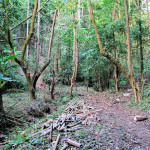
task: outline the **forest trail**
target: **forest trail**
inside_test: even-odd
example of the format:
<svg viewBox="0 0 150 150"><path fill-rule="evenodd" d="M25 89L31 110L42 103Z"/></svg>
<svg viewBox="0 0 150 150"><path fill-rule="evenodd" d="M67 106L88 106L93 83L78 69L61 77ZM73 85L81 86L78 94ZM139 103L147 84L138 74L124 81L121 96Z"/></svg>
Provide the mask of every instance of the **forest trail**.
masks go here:
<svg viewBox="0 0 150 150"><path fill-rule="evenodd" d="M93 106L95 110L103 109L102 110L100 117L100 124L103 124L103 126L108 127L107 132L104 130L105 131L100 131L100 137L98 138L103 138L107 139L108 137L112 139L112 145L108 147L112 149L121 149L120 145L125 145L126 148L146 149L150 150L150 121L149 119L145 121L137 122L134 121L134 116L137 115L141 115L148 116L150 119L150 114L147 112L142 111L138 110L135 108L126 107L125 105L129 100L130 102L131 96L132 94L130 89L126 91L123 92L125 93L113 93L112 91L108 91L102 92L99 96L99 92L94 92L90 91L87 95L86 88L84 87L78 87L78 91L76 92L74 91L76 94L81 95L79 99L80 100L84 100L85 104L89 106ZM39 78L38 83L37 81L37 86L39 89L43 89L42 82L43 84L42 78Z"/></svg>
<svg viewBox="0 0 150 150"><path fill-rule="evenodd" d="M125 103L129 101L130 95L133 93L129 93L129 97L125 97L122 93L111 93L108 91L104 92L102 92L99 97L99 94L95 94L91 91L88 96L86 92L84 92L85 97L83 97L86 104L90 105L91 106L96 110L102 109L102 111L100 121L103 125L108 127L109 129L109 133L112 137L111 138L113 139L112 143L113 143L111 148L118 149L116 148L120 149L118 145L129 145L129 147L134 147L139 148L150 149L150 121L149 119L145 121L137 122L134 121L134 116L137 115L142 115L150 117L150 113L142 111L131 108L125 106Z"/></svg>

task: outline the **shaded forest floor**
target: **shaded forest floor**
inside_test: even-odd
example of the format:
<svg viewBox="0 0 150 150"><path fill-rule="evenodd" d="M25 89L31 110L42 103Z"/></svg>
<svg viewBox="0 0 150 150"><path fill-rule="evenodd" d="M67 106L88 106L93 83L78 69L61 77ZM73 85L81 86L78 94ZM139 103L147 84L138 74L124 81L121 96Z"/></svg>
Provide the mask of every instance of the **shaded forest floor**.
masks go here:
<svg viewBox="0 0 150 150"><path fill-rule="evenodd" d="M78 91L74 91L74 97L73 101L82 102L87 106L93 107L94 110L102 110L98 115L96 122L87 124L81 125L81 129L74 132L61 133L61 137L60 141L58 145L58 149L62 148L64 141L64 139L69 138L81 143L83 147L79 149L90 150L88 149L95 150L108 149L115 150L125 149L144 150L150 150L150 121L149 119L145 121L137 122L134 121L134 115L142 115L146 116L150 119L150 114L148 110L143 112L136 107L131 107L127 106L132 97L132 93L130 89L122 92L116 93L111 90L103 92L99 95L99 93L94 91L91 88L87 94L85 87L79 87ZM32 116L32 114L28 117L27 111L30 111L29 106L34 105L34 102L30 102L29 100L25 100L28 95L25 93L18 96L18 100L19 104L15 111L17 110L15 116L19 115L17 111L24 111L24 117L26 121L30 124L20 128L17 127L16 129L12 128L9 134L5 135L8 137L4 141L13 141L13 142L0 147L3 149L52 149L52 146L49 142L49 136L37 137L36 141L32 144L28 136L38 131L43 123L50 119L50 118L59 117L63 112L67 103L72 103L67 96L69 93L69 87L63 87L56 88L56 101L45 103L51 107L51 111L42 118L37 119L37 118ZM37 94L38 98L37 103L43 101L43 93L41 85L38 82L39 90ZM5 105L8 105L8 99L14 99L15 102L17 98L14 97L14 93L9 95L4 95ZM26 137L27 141L26 140L21 142L15 143L14 139L18 139L18 136L22 138ZM57 136L58 132L53 132L53 141L55 141ZM73 149L78 149L74 147L70 146L66 149L70 150ZM47 90L47 100L49 100L49 93ZM19 97L20 99L21 102L19 102Z"/></svg>

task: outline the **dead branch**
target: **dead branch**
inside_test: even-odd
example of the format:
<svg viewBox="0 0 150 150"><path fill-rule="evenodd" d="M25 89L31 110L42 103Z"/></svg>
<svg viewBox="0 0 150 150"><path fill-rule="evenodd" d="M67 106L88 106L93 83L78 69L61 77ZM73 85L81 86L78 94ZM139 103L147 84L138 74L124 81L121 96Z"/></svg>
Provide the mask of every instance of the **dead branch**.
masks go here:
<svg viewBox="0 0 150 150"><path fill-rule="evenodd" d="M60 138L60 134L58 134L55 144L53 150L56 150L56 148Z"/></svg>
<svg viewBox="0 0 150 150"><path fill-rule="evenodd" d="M50 139L50 142L52 142L52 138L53 130L53 122L51 125L50 137L49 141Z"/></svg>
<svg viewBox="0 0 150 150"><path fill-rule="evenodd" d="M22 126L22 124L10 119L7 118L5 119L16 124L20 126Z"/></svg>

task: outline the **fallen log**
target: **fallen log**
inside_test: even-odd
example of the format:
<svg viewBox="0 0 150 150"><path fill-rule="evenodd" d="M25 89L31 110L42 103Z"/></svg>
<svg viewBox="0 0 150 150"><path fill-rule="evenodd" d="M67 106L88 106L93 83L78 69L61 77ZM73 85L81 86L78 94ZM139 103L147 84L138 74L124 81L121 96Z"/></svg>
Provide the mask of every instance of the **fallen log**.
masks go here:
<svg viewBox="0 0 150 150"><path fill-rule="evenodd" d="M145 116L142 116L138 115L134 117L134 119L136 122L139 121L143 121L149 119Z"/></svg>
<svg viewBox="0 0 150 150"><path fill-rule="evenodd" d="M82 144L76 142L70 139L69 138L66 142L69 144L79 148L83 147L82 146Z"/></svg>

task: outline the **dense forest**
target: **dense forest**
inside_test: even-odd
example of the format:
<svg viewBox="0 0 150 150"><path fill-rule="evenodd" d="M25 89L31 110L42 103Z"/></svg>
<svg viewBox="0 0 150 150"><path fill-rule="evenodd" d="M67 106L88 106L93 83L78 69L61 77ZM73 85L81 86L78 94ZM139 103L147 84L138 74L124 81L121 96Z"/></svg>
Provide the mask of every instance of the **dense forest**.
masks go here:
<svg viewBox="0 0 150 150"><path fill-rule="evenodd" d="M109 149L115 150L120 149L150 149L150 123L149 119L150 115L150 87L149 85L150 77L150 2L147 0L61 0L0 0L0 18L1 22L0 27L0 149L69 149L82 149L86 150L90 149L94 150Z"/></svg>

